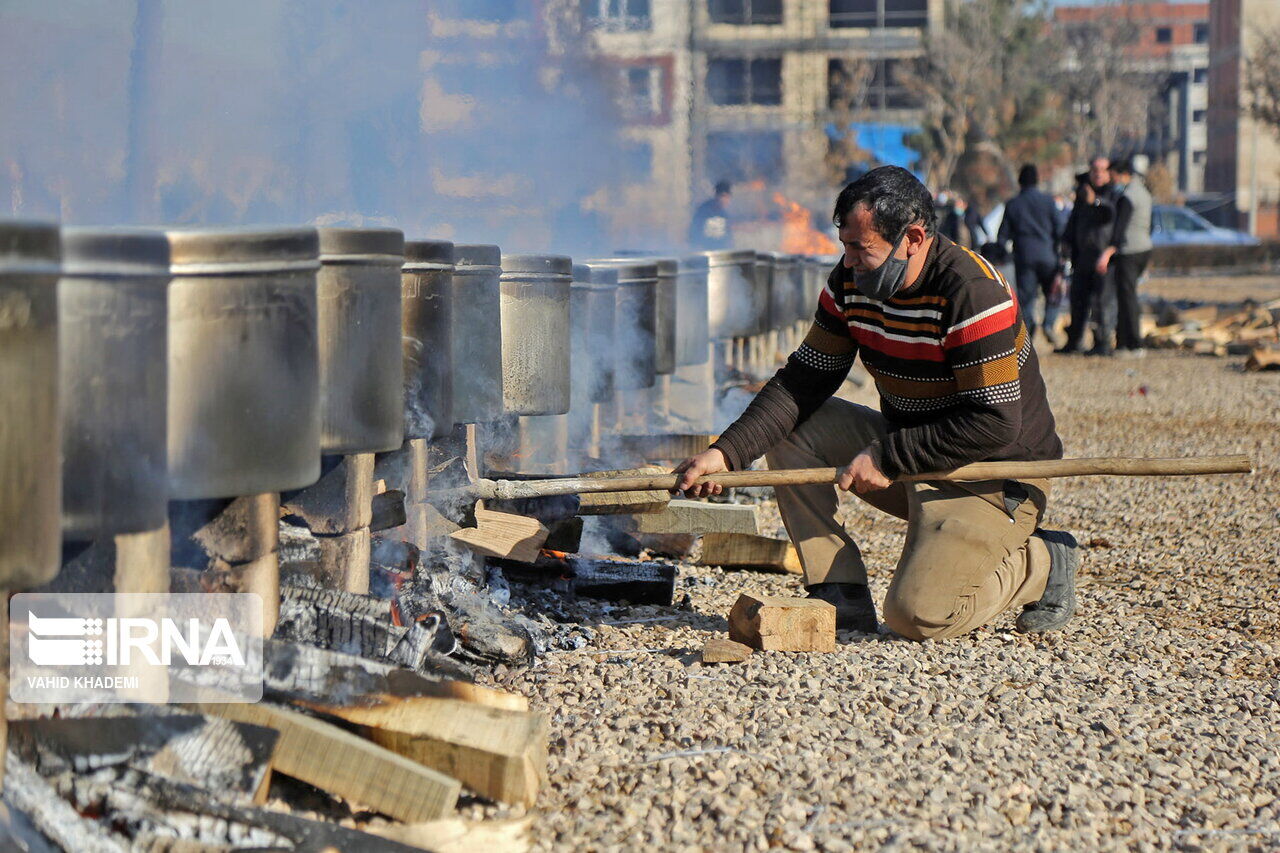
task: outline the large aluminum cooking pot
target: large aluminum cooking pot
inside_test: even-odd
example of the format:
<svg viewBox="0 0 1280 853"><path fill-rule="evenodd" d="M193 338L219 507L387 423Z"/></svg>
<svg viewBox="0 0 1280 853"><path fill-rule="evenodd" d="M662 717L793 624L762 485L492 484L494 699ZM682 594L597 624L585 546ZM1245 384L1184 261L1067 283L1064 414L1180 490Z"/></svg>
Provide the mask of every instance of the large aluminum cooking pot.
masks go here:
<svg viewBox="0 0 1280 853"><path fill-rule="evenodd" d="M399 333L402 321L400 268L404 260L404 234L397 229L325 228L319 230L320 268L317 281L320 380L321 386L321 449L324 454L342 455L385 451L400 448L404 436L403 361Z"/></svg>
<svg viewBox="0 0 1280 853"><path fill-rule="evenodd" d="M641 261L652 264L656 268L654 338L654 372L658 375L668 375L674 372L677 363L676 352L678 336L678 288L679 260L673 257L658 257L638 253L625 252L614 258L592 260L593 264L616 264L628 265Z"/></svg>
<svg viewBox="0 0 1280 853"><path fill-rule="evenodd" d="M709 260L705 255L693 255L680 258L677 281L676 340L676 365L680 367L703 364L709 359L709 339L708 288Z"/></svg>
<svg viewBox="0 0 1280 853"><path fill-rule="evenodd" d="M169 289L168 458L171 499L183 500L250 495L301 488L315 482L320 473L320 396L317 333L316 277L319 266L317 232L311 228L280 229L197 229L168 231L173 279Z"/></svg>
<svg viewBox="0 0 1280 853"><path fill-rule="evenodd" d="M614 392L614 335L618 280L618 270L610 267L574 264L571 294L571 318L572 340L571 354L572 406L575 410L611 400Z"/></svg>
<svg viewBox="0 0 1280 853"><path fill-rule="evenodd" d="M727 339L754 335L763 330L768 311L767 281L759 281L756 272L756 253L751 250L720 250L703 252L709 262L708 285L708 310L711 337L718 339Z"/></svg>
<svg viewBox="0 0 1280 853"><path fill-rule="evenodd" d="M792 310L788 325L807 319L809 315L807 307L808 259L801 255L789 255L789 261L790 265L789 270Z"/></svg>
<svg viewBox="0 0 1280 853"><path fill-rule="evenodd" d="M169 245L164 232L135 229L69 228L62 233L63 274L58 287L63 477L62 525L64 538L74 540L156 530L167 521L167 386Z"/></svg>
<svg viewBox="0 0 1280 853"><path fill-rule="evenodd" d="M453 339L453 416L457 423L478 423L496 421L503 414L501 295L500 291L501 251L497 245L456 245L455 250L455 267L453 281L454 334Z"/></svg>
<svg viewBox="0 0 1280 853"><path fill-rule="evenodd" d="M403 321L402 325L405 384L405 438L424 439L443 437L451 432L453 425L452 365L454 244L448 241L425 240L406 243L402 282Z"/></svg>
<svg viewBox="0 0 1280 853"><path fill-rule="evenodd" d="M58 409L59 359L57 317L57 287L59 271L59 231L54 224L0 220L0 409L3 426L0 430L0 589L25 589L47 582L57 574L60 560L61 490L60 433Z"/></svg>
<svg viewBox="0 0 1280 853"><path fill-rule="evenodd" d="M655 347L657 288L658 273L656 264L649 260L615 260L587 261L589 267L602 266L615 268L618 275L617 300L615 308L614 339L615 343L614 384L617 390L631 390L653 387L655 380Z"/></svg>
<svg viewBox="0 0 1280 853"><path fill-rule="evenodd" d="M794 256L778 252L761 253L768 263L770 304L769 321L769 329L779 330L791 324L798 316L798 303L800 296L800 285L794 275L799 269Z"/></svg>
<svg viewBox="0 0 1280 853"><path fill-rule="evenodd" d="M570 353L570 296L572 261L569 257L553 255L504 255L501 259L501 341L504 408L507 413L525 415L555 415L568 413L571 401Z"/></svg>
<svg viewBox="0 0 1280 853"><path fill-rule="evenodd" d="M817 311L821 295L826 287L829 275L836 265L842 261L842 255L831 255L829 256L811 256L808 260L807 271L808 273L805 298L806 320L812 320Z"/></svg>

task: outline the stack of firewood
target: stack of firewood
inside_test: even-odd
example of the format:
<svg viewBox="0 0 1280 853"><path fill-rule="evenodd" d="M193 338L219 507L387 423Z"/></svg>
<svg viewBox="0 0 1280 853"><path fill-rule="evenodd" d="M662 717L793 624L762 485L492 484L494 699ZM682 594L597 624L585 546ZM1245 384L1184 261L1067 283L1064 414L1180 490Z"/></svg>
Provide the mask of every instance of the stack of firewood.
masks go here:
<svg viewBox="0 0 1280 853"><path fill-rule="evenodd" d="M1142 317L1142 330L1145 342L1150 347L1188 350L1198 354L1215 356L1248 355L1247 367L1254 370L1280 366L1280 299L1263 304L1248 302L1237 306L1225 307L1209 304L1181 309L1166 305L1157 306L1155 313Z"/></svg>

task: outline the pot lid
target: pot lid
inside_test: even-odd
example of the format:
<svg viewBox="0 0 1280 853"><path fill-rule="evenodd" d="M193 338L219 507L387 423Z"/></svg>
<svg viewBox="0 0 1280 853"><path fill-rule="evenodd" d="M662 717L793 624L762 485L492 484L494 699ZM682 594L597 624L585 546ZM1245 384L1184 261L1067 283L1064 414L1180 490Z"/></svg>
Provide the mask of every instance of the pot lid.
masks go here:
<svg viewBox="0 0 1280 853"><path fill-rule="evenodd" d="M319 249L322 261L340 257L381 256L403 259L405 241L403 232L398 229L388 228L362 228L326 227L318 229L319 239Z"/></svg>
<svg viewBox="0 0 1280 853"><path fill-rule="evenodd" d="M0 269L8 271L20 271L57 273L60 254L59 228L55 223L25 220L0 220Z"/></svg>
<svg viewBox="0 0 1280 853"><path fill-rule="evenodd" d="M194 228L170 229L165 232L169 243L171 268L174 275L225 274L285 271L283 270L318 268L319 240L316 228Z"/></svg>
<svg viewBox="0 0 1280 853"><path fill-rule="evenodd" d="M502 274L516 274L520 273L531 274L558 275L571 276L573 265L572 259L568 256L531 254L522 255L502 254L501 259Z"/></svg>
<svg viewBox="0 0 1280 853"><path fill-rule="evenodd" d="M160 276L168 277L170 265L170 247L164 231L153 229L119 227L70 227L62 229L63 274L68 275L95 276L117 275Z"/></svg>

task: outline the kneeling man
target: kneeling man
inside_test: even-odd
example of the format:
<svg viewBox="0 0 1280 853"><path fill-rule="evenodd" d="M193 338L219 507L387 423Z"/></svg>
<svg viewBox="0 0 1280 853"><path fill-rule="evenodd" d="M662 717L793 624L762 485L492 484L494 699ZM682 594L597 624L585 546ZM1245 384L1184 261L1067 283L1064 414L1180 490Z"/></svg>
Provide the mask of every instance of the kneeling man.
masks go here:
<svg viewBox="0 0 1280 853"><path fill-rule="evenodd" d="M698 476L745 468L763 454L773 469L846 466L838 484L879 509L909 521L907 539L884 602L884 621L897 633L916 640L956 637L984 624L1009 607L1023 606L1016 624L1025 632L1061 629L1074 613L1078 545L1069 533L1039 529L1049 490L1048 481L894 482L899 476L944 470L979 461L1061 459L1062 449L1034 350L1011 287L989 262L937 233L932 195L908 170L883 166L868 173L839 193L834 212L845 256L830 275L812 328L798 350L711 448L681 464L683 489L698 497L721 492L719 484L692 485ZM877 622L861 551L837 519L838 495L831 485L777 487L781 516L803 564L808 595L835 604L839 628L874 632ZM858 354L877 384L881 412L833 398Z"/></svg>

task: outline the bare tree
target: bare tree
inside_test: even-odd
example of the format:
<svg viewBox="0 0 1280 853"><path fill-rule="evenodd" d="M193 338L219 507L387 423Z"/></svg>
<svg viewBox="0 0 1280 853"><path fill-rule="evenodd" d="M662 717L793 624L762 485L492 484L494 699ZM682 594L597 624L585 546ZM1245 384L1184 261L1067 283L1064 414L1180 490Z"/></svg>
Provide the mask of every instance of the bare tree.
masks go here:
<svg viewBox="0 0 1280 853"><path fill-rule="evenodd" d="M924 54L904 76L904 85L920 99L925 116L918 143L923 151L930 181L937 186L952 184L957 167L968 151L978 149L994 154L1007 172L1018 159L1045 157L1056 144L1061 105L1046 72L1055 66L1059 52L1057 41L1051 39L1047 5L1041 0L970 0L949 6L945 25L927 34Z"/></svg>
<svg viewBox="0 0 1280 853"><path fill-rule="evenodd" d="M1139 37L1140 27L1124 4L1116 4L1110 11L1072 24L1065 28L1062 36L1065 55L1058 74L1058 86L1067 102L1066 140L1079 158L1097 153L1109 155L1134 146L1144 138L1151 121L1151 107L1165 70L1150 62L1145 68L1135 60L1132 50Z"/></svg>
<svg viewBox="0 0 1280 853"><path fill-rule="evenodd" d="M824 161L829 185L840 186L845 180L850 168L867 161L871 154L858 144L854 122L865 115L870 85L873 75L872 63L855 57L846 57L833 64L829 71L829 101L828 106L833 132Z"/></svg>
<svg viewBox="0 0 1280 853"><path fill-rule="evenodd" d="M1257 31L1253 35L1253 44L1244 67L1247 110L1251 116L1280 135L1280 26Z"/></svg>

